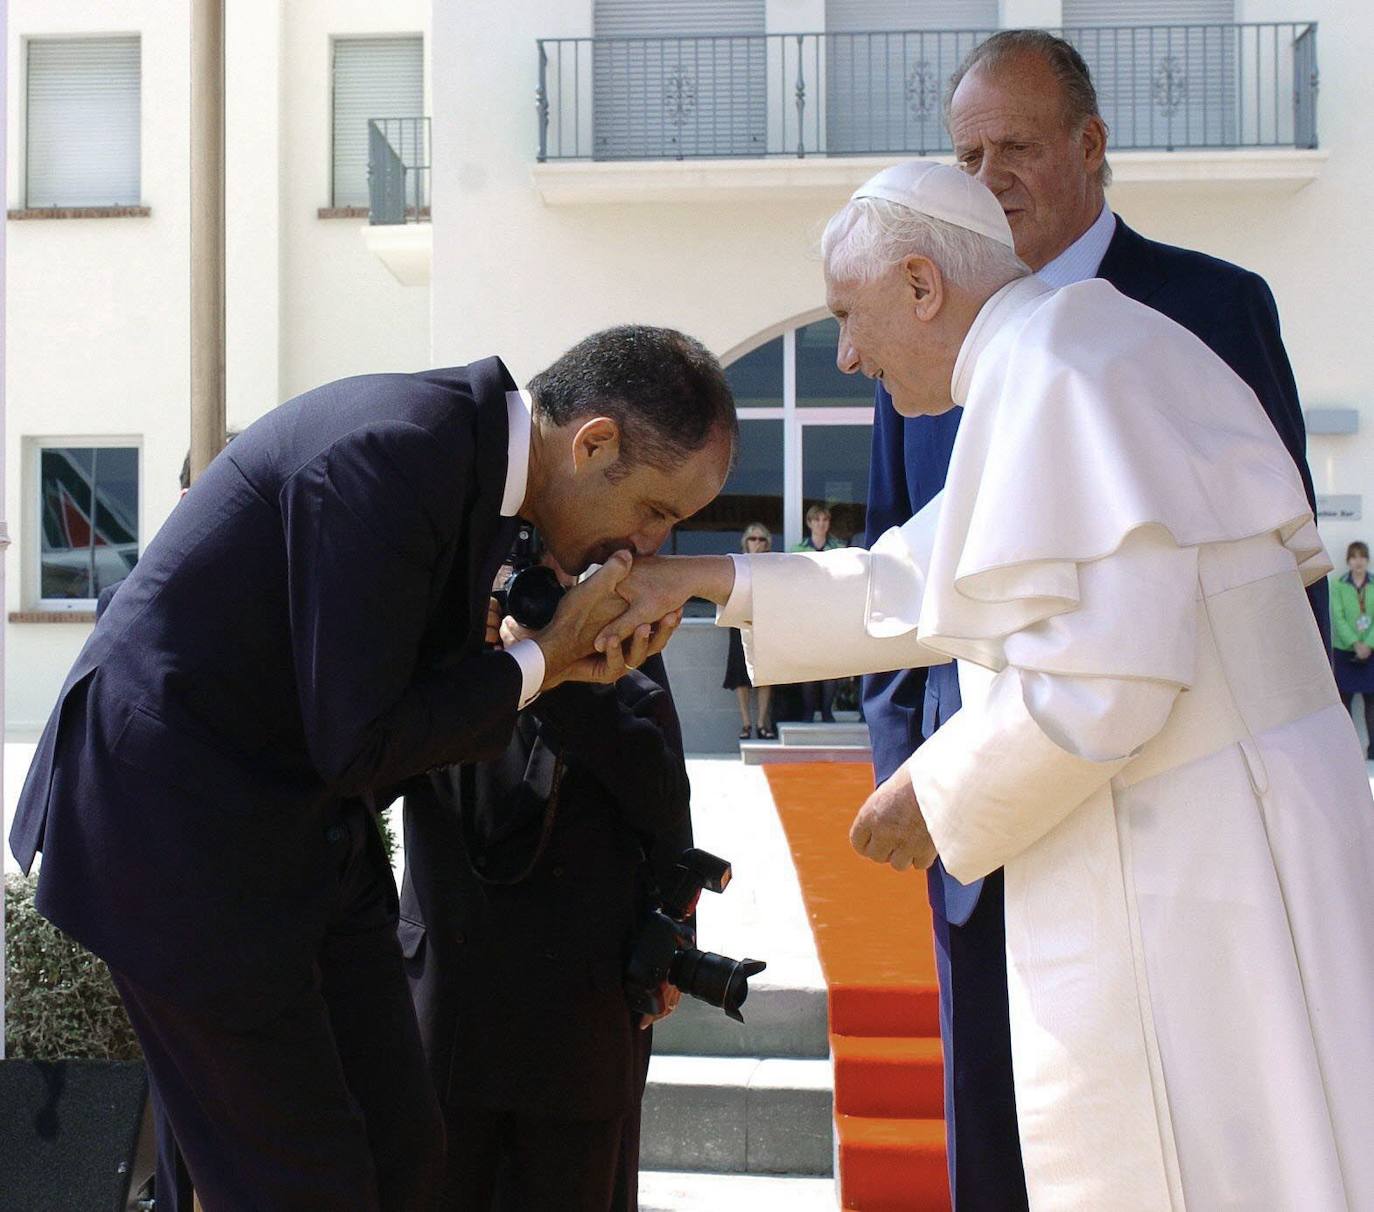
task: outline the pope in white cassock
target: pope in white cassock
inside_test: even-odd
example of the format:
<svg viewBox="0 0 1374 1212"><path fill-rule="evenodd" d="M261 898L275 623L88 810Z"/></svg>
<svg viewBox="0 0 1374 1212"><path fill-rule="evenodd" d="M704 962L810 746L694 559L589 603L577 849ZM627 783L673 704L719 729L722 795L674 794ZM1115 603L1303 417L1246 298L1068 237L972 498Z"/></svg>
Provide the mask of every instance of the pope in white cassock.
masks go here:
<svg viewBox="0 0 1374 1212"><path fill-rule="evenodd" d="M879 173L829 223L823 244L829 304L841 323L840 367L882 377L903 415L965 407L944 494L866 551L640 560L624 586L631 605L617 635L699 593L723 605L718 622L742 627L755 684L804 681L958 660L964 705L861 810L851 837L863 854L902 867L941 859L965 882L1005 866L1009 995L1018 1118L1031 1208L1087 1212L1248 1209L1318 1212L1374 1208L1374 805L1354 728L1339 699L1303 588L1330 569L1292 460L1248 387L1194 335L1097 279L1053 290L1025 272L993 194L956 169L916 162Z"/></svg>

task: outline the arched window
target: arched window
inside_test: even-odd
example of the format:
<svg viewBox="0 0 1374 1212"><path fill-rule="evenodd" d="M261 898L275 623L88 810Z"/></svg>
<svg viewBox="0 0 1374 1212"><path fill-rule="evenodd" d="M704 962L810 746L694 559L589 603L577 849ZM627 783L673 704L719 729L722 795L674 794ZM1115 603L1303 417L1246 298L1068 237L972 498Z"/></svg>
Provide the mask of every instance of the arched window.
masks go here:
<svg viewBox="0 0 1374 1212"><path fill-rule="evenodd" d="M799 324L764 340L730 362L725 368L739 409L741 437L738 461L719 497L704 510L675 529L668 550L683 554L738 552L741 531L752 522L762 522L771 530L774 551L784 550L803 539L803 517L809 503L824 502L831 510L833 535L850 545L863 543L873 409L874 382L860 375L843 375L836 366L838 323L825 315Z"/></svg>

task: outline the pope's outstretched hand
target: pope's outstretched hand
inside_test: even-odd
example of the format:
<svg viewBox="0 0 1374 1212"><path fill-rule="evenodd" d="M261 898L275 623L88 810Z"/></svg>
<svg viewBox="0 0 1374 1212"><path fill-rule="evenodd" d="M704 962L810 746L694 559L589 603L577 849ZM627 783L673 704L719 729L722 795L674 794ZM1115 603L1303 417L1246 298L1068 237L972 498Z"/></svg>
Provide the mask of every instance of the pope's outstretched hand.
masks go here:
<svg viewBox="0 0 1374 1212"><path fill-rule="evenodd" d="M593 645L603 628L626 614L626 600L616 591L631 568L630 552L623 551L613 554L595 574L566 592L550 624L530 636L539 644L545 659L545 679L541 689L546 691L565 681L611 683L664 647L680 620L680 612L666 611L652 619L622 629L615 640ZM508 640L520 637L506 629L501 638Z"/></svg>
<svg viewBox="0 0 1374 1212"><path fill-rule="evenodd" d="M645 625L651 625L679 611L690 597L702 597L723 606L728 599L734 582L734 563L726 556L658 557L636 557L629 575L617 580L616 591L626 604L624 613L604 627L596 641L596 650L603 653L609 646L626 640Z"/></svg>
<svg viewBox="0 0 1374 1212"><path fill-rule="evenodd" d="M886 862L899 871L909 867L928 868L936 859L937 851L928 831L907 770L903 765L869 796L857 814L850 833L851 844L859 854L880 863Z"/></svg>

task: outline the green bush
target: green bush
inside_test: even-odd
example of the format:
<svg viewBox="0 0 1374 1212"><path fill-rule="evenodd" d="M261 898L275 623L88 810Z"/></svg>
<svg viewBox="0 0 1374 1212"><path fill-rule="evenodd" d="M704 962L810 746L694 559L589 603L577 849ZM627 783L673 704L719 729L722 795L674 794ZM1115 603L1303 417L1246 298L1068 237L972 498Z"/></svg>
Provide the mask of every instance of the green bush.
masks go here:
<svg viewBox="0 0 1374 1212"><path fill-rule="evenodd" d="M392 823L391 807L375 815L388 863L393 863L397 846L398 845Z"/></svg>
<svg viewBox="0 0 1374 1212"><path fill-rule="evenodd" d="M141 1051L106 965L42 917L33 906L37 877L6 876L4 885L6 946L5 1021L6 1055L17 1058L44 1059L80 1058L122 1060L141 1059Z"/></svg>

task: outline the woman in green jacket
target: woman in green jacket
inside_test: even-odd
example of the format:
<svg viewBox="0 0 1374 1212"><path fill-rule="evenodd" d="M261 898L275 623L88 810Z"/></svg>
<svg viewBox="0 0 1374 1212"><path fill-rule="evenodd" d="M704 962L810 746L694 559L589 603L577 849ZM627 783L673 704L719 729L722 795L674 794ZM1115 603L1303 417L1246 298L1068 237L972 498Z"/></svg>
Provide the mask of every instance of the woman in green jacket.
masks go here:
<svg viewBox="0 0 1374 1212"><path fill-rule="evenodd" d="M1370 658L1374 647L1374 594L1369 591L1369 547L1363 542L1357 541L1350 544L1347 551L1348 572L1333 582L1331 597L1333 652L1336 680L1342 700L1354 717L1353 699L1356 694L1363 695L1365 716L1370 745L1366 755L1374 761L1374 661Z"/></svg>

